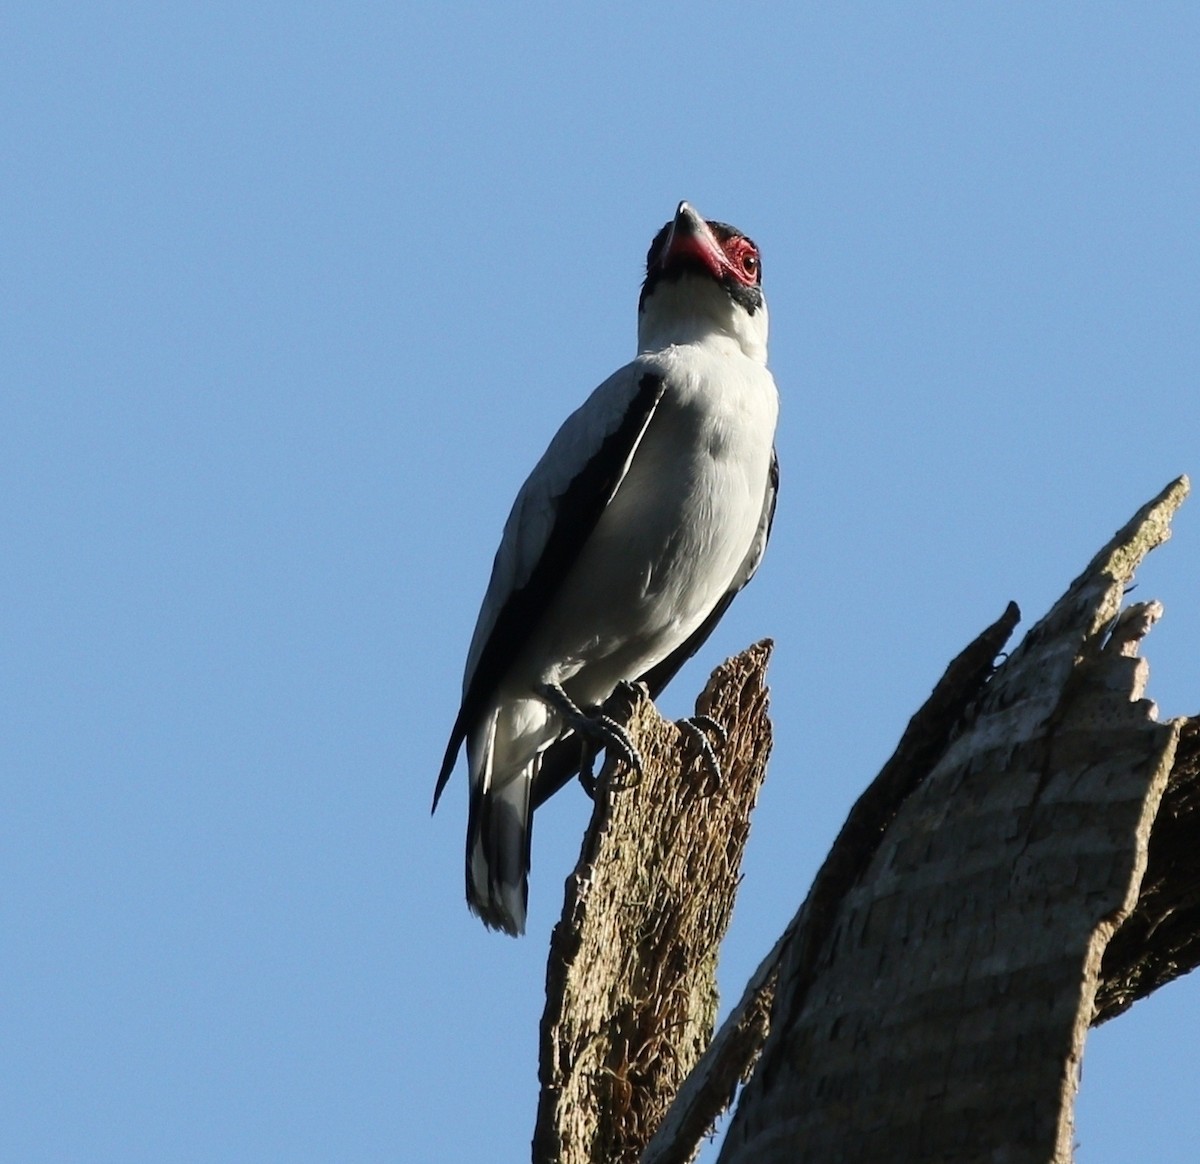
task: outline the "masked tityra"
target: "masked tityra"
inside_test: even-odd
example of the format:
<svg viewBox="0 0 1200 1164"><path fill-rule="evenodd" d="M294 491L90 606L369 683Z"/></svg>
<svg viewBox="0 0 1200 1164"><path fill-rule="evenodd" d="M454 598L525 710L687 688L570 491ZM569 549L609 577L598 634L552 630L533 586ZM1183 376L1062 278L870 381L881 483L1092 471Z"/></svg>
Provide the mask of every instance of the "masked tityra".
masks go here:
<svg viewBox="0 0 1200 1164"><path fill-rule="evenodd" d="M516 935L525 929L532 810L605 745L636 765L641 761L621 727L598 710L622 682L643 681L654 696L703 643L735 595L758 569L769 533L779 475L773 445L778 406L777 388L766 366L768 321L756 244L732 226L706 221L685 201L652 241L639 302L638 356L600 385L564 423L521 489L507 521L468 653L462 699L433 797L436 805L465 740L471 790L465 864L468 905L488 926Z"/></svg>

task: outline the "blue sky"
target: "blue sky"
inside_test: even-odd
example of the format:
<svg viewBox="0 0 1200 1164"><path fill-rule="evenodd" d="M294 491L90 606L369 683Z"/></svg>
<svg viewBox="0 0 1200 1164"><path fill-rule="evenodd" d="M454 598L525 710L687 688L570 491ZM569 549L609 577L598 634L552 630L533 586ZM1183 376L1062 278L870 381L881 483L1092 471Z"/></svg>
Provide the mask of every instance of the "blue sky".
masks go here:
<svg viewBox="0 0 1200 1164"><path fill-rule="evenodd" d="M464 781L458 773L436 818L427 811L478 603L510 498L562 418L633 350L637 288L648 241L682 197L749 232L762 247L780 390L783 494L763 571L661 703L679 716L724 655L769 634L778 738L720 976L732 998L790 916L851 804L953 653L1015 598L1030 624L1135 508L1182 471L1200 475L1200 11L1186 4L484 6L365 4L61 5L10 5L0 39L2 189L0 692L0 1159L29 1162L515 1160L527 1159L547 940L588 813L582 793L568 789L537 817L529 936L518 943L483 931L461 902ZM1081 1162L1191 1161L1196 1141L1200 982L1181 981L1090 1038L1078 1117ZM1161 598L1168 613L1148 642L1152 693L1167 715L1200 711L1200 507L1192 500L1140 576L1139 596Z"/></svg>

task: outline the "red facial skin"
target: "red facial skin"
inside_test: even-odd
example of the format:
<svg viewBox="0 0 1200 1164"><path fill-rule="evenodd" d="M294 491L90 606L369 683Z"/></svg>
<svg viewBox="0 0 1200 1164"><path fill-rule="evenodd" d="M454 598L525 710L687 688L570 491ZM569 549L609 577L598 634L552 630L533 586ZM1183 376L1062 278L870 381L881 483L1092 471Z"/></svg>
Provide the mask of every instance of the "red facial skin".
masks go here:
<svg viewBox="0 0 1200 1164"><path fill-rule="evenodd" d="M761 272L758 250L750 240L742 236L731 236L722 246L728 264L726 268L735 279L747 286L755 286L760 282Z"/></svg>
<svg viewBox="0 0 1200 1164"><path fill-rule="evenodd" d="M717 279L729 276L746 286L756 286L760 279L759 253L752 242L743 236L733 235L722 241L706 230L704 234L684 234L678 231L674 233L660 263L664 268L674 260L690 257L700 261Z"/></svg>

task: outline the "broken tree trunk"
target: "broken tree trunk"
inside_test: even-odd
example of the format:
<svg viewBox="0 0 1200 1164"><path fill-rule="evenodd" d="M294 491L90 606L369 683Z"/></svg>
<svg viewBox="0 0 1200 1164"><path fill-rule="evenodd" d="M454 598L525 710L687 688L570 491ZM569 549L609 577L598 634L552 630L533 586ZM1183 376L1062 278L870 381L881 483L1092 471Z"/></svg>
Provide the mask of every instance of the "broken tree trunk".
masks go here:
<svg viewBox="0 0 1200 1164"><path fill-rule="evenodd" d="M1118 616L1122 595L1142 557L1169 535L1168 522L1188 490L1183 478L1135 515L993 675L992 663L1017 619L1014 606L962 653L912 720L893 758L856 804L803 905L705 1051L716 999L711 972L732 901L748 816L769 746L762 673L766 656L742 656L715 674L701 706L730 729L729 784L714 799L694 755L645 703L634 709L632 729L649 760L645 782L619 789L608 774L551 948L534 1159L539 1164L634 1160L654 1129L643 1164L685 1164L742 1079L750 1078L722 1151L722 1161L893 1160L1064 1162L1070 1159L1073 1103L1085 1032L1200 962L1200 719L1158 723L1136 648L1162 608L1142 603Z"/></svg>
<svg viewBox="0 0 1200 1164"><path fill-rule="evenodd" d="M697 703L697 713L719 722L729 735L717 749L722 771L718 780L686 732L661 718L644 695L633 708L628 725L645 764L642 778L609 764L601 774L594 811L577 868L567 882L564 912L552 935L540 1053L540 1097L534 1141L534 1164L633 1164L711 1036L717 1010L716 955L732 911L751 811L765 772L771 741L765 674L771 644L763 642L719 667Z"/></svg>

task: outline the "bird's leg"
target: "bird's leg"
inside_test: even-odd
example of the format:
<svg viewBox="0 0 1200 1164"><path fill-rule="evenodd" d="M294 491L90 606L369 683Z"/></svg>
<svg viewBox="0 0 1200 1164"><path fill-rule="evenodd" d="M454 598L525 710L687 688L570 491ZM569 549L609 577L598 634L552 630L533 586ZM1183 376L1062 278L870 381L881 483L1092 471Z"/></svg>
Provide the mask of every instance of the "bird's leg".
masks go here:
<svg viewBox="0 0 1200 1164"><path fill-rule="evenodd" d="M581 738L581 760L578 774L579 780L584 790L591 800L595 800L596 789L597 785L594 773L595 762L598 750L595 745L586 739Z"/></svg>
<svg viewBox="0 0 1200 1164"><path fill-rule="evenodd" d="M625 729L615 720L599 708L591 716L579 708L558 684L542 683L534 690L554 710L562 716L567 726L579 734L582 740L593 745L593 752L602 747L613 753L640 775L643 769L641 756Z"/></svg>
<svg viewBox="0 0 1200 1164"><path fill-rule="evenodd" d="M722 769L710 735L722 746L728 741L728 734L720 723L706 715L698 715L677 721L677 725L683 732L697 747L717 786L720 787L723 781Z"/></svg>

